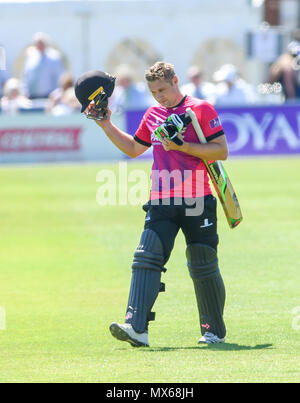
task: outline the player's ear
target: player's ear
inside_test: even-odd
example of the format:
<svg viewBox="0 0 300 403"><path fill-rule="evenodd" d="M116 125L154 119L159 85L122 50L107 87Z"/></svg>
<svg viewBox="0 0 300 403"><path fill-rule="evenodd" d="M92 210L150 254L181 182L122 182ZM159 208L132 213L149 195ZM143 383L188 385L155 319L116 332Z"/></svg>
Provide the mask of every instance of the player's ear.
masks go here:
<svg viewBox="0 0 300 403"><path fill-rule="evenodd" d="M173 84L178 85L179 79L178 81L178 77L176 74L173 78Z"/></svg>

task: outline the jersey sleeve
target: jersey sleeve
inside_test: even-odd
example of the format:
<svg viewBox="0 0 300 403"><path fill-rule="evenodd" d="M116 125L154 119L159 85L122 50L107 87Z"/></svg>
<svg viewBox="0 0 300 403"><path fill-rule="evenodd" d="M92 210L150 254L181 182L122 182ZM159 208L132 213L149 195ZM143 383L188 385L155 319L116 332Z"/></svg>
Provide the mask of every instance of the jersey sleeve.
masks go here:
<svg viewBox="0 0 300 403"><path fill-rule="evenodd" d="M224 135L224 131L219 117L216 110L212 105L207 102L203 102L200 108L195 111L201 127L204 134L208 142L220 136Z"/></svg>
<svg viewBox="0 0 300 403"><path fill-rule="evenodd" d="M151 133L147 125L147 122L148 110L144 115L136 132L134 136L134 140L143 145L149 147L152 145L151 137Z"/></svg>

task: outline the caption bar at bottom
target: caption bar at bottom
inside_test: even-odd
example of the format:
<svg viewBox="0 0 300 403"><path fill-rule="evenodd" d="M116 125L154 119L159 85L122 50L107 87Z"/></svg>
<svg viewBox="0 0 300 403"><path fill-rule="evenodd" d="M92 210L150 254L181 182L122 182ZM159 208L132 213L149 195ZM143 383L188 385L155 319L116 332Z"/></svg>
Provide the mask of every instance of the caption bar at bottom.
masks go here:
<svg viewBox="0 0 300 403"><path fill-rule="evenodd" d="M145 398L147 399L152 398L158 399L161 398L166 398L184 400L190 398L194 398L194 387L175 387L142 387L135 389L127 388L119 388L117 387L107 388L105 394L105 398L108 399L125 398L123 399L137 400Z"/></svg>

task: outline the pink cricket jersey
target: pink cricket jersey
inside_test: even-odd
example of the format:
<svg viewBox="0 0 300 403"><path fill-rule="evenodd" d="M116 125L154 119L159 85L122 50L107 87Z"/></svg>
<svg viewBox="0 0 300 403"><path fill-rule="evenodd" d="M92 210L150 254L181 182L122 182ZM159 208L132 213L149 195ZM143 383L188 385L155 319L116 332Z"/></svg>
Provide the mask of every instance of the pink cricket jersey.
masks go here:
<svg viewBox="0 0 300 403"><path fill-rule="evenodd" d="M189 106L195 112L203 132L208 141L225 134L217 113L213 106L206 101L188 96L186 96L175 108L166 108L159 105L153 106L148 109L144 115L138 129L135 134L134 139L141 144L148 146L153 146L153 163L151 176L152 184L150 195L150 200L178 197L190 198L206 196L212 193L210 188L208 175L204 164L201 159L182 152L173 150L165 151L161 143L154 134L155 129L159 126L172 114L183 114ZM198 137L191 123L187 127L183 134L184 142L199 143Z"/></svg>

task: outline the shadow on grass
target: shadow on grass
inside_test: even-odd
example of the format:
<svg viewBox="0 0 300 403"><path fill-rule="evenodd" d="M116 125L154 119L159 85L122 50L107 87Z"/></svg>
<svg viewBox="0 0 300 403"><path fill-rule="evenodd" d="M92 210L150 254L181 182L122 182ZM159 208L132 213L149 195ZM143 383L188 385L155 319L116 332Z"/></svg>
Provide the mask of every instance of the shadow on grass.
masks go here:
<svg viewBox="0 0 300 403"><path fill-rule="evenodd" d="M199 350L197 351L206 350L230 351L255 350L270 349L272 346L272 344L262 344L254 346L241 345L232 343L221 343L219 344L201 345L193 347L166 347L142 348L143 353L144 352L166 352L170 351L189 350Z"/></svg>

